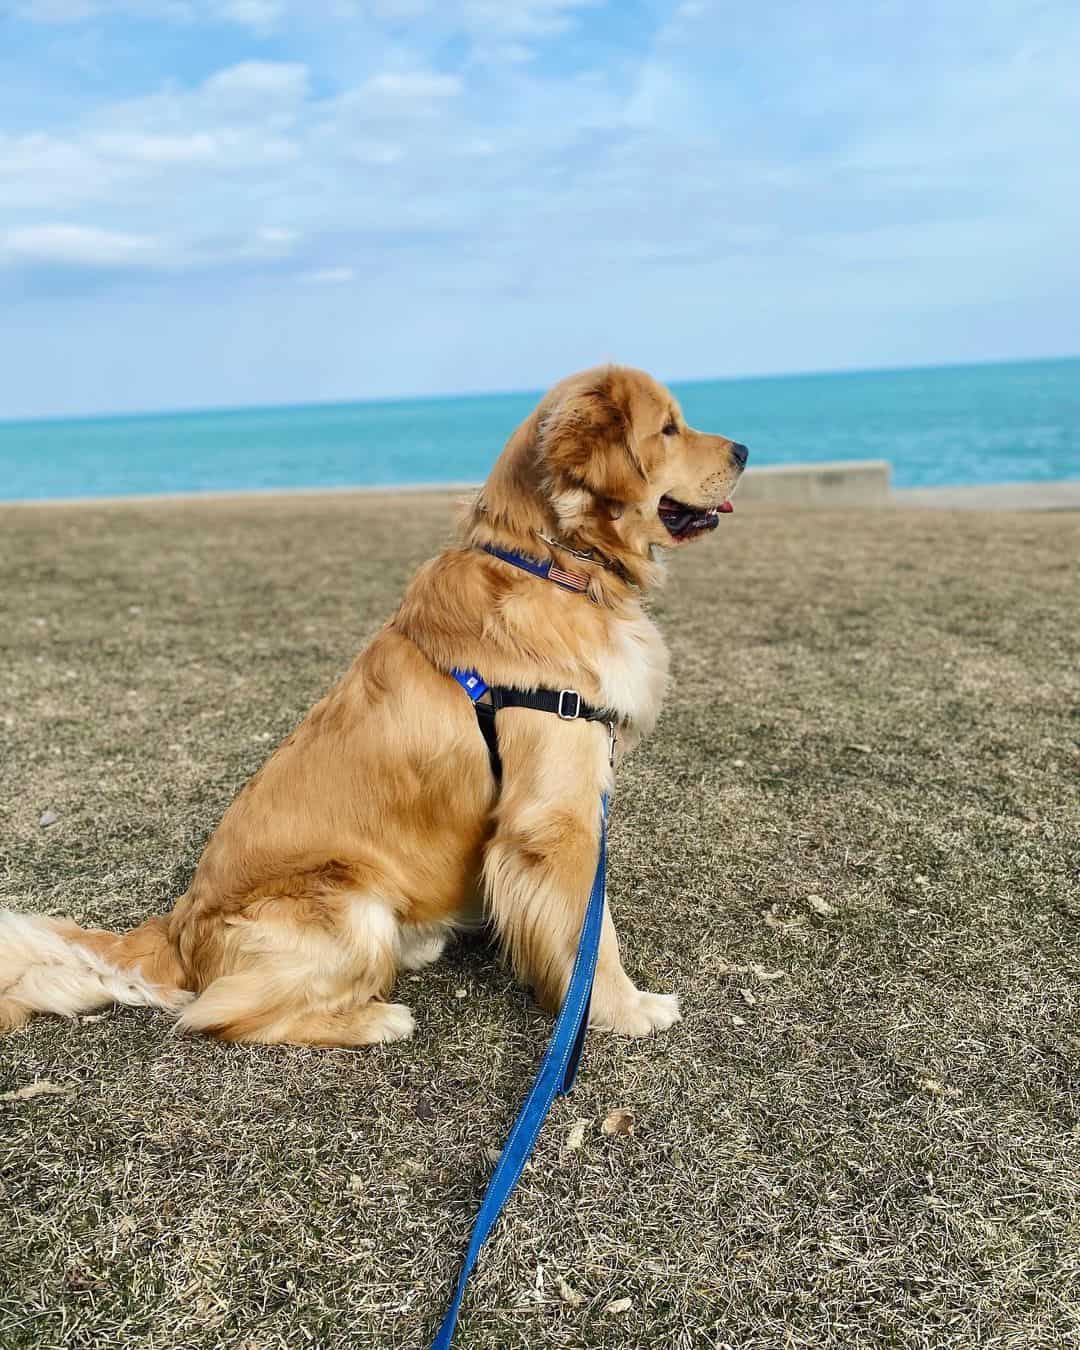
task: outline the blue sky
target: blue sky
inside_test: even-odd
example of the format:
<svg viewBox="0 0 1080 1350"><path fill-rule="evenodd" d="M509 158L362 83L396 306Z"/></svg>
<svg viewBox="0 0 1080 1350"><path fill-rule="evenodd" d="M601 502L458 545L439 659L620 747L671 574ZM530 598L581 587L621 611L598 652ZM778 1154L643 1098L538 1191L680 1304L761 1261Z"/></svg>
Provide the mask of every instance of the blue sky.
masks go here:
<svg viewBox="0 0 1080 1350"><path fill-rule="evenodd" d="M0 417L532 387L599 359L628 360L670 378L1066 354L1080 350L1080 7L1071 0L758 0L212 0L0 0Z"/></svg>

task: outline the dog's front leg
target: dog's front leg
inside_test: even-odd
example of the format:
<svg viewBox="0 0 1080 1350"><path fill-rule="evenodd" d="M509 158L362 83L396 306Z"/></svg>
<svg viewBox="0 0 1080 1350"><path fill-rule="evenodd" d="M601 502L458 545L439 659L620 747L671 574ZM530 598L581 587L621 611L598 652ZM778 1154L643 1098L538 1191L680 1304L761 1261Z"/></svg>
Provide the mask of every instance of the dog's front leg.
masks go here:
<svg viewBox="0 0 1080 1350"><path fill-rule="evenodd" d="M499 736L504 775L494 833L483 864L486 901L503 946L520 981L532 987L543 1007L557 1011L568 984L599 853L600 793L610 787L606 730L595 724L559 722L549 714L509 708L499 713ZM590 1026L638 1037L670 1026L680 1018L677 997L639 991L623 970L614 925L606 905L590 1013Z"/></svg>

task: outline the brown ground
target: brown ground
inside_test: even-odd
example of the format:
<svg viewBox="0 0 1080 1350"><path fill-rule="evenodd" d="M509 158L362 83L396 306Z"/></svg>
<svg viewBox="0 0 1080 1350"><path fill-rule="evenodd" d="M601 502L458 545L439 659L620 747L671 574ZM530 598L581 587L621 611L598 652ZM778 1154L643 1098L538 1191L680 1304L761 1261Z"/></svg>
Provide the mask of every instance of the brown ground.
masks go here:
<svg viewBox="0 0 1080 1350"><path fill-rule="evenodd" d="M496 1347L1065 1347L1080 1338L1080 901L1077 894L1076 693L1080 517L1072 514L796 513L747 508L678 560L655 610L671 642L677 682L657 735L623 771L613 821L611 898L635 977L683 996L685 1022L649 1043L590 1037L576 1093L556 1106L535 1158L474 1278L456 1347ZM360 1053L233 1047L171 1038L164 1015L120 1009L74 1026L45 1018L0 1044L0 1092L48 1079L64 1093L0 1103L0 1345L7 1347L425 1347L442 1312L486 1176L545 1046L550 1025L477 942L404 984L421 1026L414 1042ZM449 531L445 497L340 496L188 504L0 509L0 894L12 905L120 927L165 907L187 884L201 845L230 797L391 609L409 573ZM616 1106L635 1114L633 1135L606 1137L599 1123ZM577 1120L586 1122L580 1149L566 1148Z"/></svg>

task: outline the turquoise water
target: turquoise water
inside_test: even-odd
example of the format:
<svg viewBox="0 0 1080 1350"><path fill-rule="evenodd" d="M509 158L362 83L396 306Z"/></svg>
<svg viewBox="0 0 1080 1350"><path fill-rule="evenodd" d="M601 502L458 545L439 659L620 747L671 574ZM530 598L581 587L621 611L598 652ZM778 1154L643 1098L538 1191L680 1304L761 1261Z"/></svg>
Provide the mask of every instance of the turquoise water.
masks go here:
<svg viewBox="0 0 1080 1350"><path fill-rule="evenodd" d="M0 500L223 490L476 481L482 478L513 427L532 409L539 395L532 393L63 420L0 423ZM694 382L673 385L691 424L745 442L751 449L751 465L874 458L891 460L897 487L1061 479L1080 476L1080 358L1038 362Z"/></svg>

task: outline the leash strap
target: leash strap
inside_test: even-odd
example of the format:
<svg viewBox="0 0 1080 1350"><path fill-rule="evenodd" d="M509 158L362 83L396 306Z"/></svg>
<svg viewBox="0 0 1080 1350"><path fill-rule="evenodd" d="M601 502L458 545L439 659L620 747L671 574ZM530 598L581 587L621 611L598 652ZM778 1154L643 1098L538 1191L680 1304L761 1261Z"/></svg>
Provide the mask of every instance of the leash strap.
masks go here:
<svg viewBox="0 0 1080 1350"><path fill-rule="evenodd" d="M581 931L579 945L569 985L545 1057L524 1104L512 1128L486 1189L449 1308L432 1344L432 1350L449 1350L467 1282L482 1248L505 1203L518 1182L555 1097L567 1093L573 1085L584 1042L603 917L606 883L607 795L601 797L600 839L597 867Z"/></svg>

